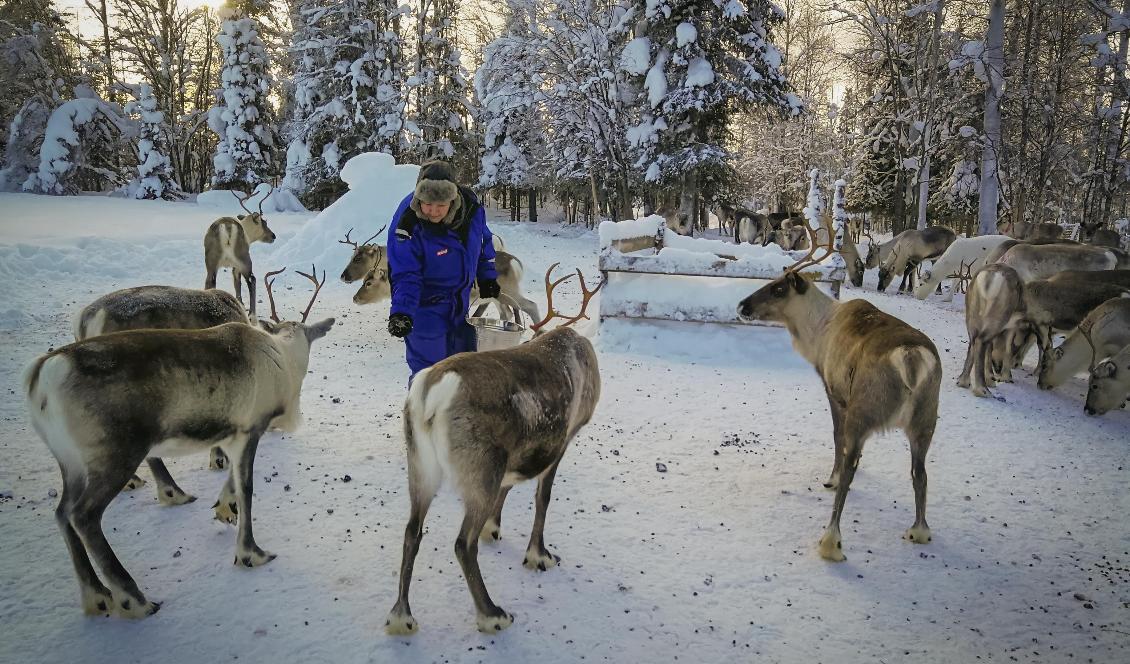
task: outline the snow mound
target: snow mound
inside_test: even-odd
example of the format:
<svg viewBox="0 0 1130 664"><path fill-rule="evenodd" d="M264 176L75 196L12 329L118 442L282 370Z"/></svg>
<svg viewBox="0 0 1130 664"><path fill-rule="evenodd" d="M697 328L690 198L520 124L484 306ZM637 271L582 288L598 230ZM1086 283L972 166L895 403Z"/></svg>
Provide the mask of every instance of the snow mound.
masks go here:
<svg viewBox="0 0 1130 664"><path fill-rule="evenodd" d="M352 251L349 246L338 242L350 229L354 229L354 239L362 240L389 223L400 202L414 190L419 166L412 164L396 164L393 157L384 153L374 152L357 155L347 162L341 172L341 179L351 187L346 194L301 227L291 238L276 249L271 256L272 264L303 266L312 263L330 272L341 269L348 262ZM386 243L386 233L382 231L373 242Z"/></svg>
<svg viewBox="0 0 1130 664"><path fill-rule="evenodd" d="M266 183L260 183L244 204L249 209L256 212L262 202L262 209L265 214L275 212L303 212L307 211L291 190L273 188ZM201 206L217 208L224 214L235 216L245 212L235 194L228 190L211 190L200 193L197 198L197 204Z"/></svg>

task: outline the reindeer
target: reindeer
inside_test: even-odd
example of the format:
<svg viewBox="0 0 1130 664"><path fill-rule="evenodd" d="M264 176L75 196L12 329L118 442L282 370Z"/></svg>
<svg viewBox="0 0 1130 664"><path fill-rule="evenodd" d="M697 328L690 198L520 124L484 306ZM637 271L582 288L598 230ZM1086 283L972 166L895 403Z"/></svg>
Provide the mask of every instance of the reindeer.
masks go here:
<svg viewBox="0 0 1130 664"><path fill-rule="evenodd" d="M234 563L250 567L266 564L276 557L260 548L253 537L251 506L254 455L261 436L269 427L292 431L300 424L299 394L308 366L311 343L328 333L335 320L331 318L312 325L302 322L264 323L264 329L236 322L199 330L131 330L78 341L36 358L25 371L23 385L30 422L59 463L64 487L54 516L70 552L79 582L83 608L86 614L141 618L154 614L161 606L147 599L114 553L102 530L102 514L140 462L147 457L189 453L219 444L233 462L225 493L231 488L240 517ZM100 567L106 584L99 578L91 562L91 554Z"/></svg>
<svg viewBox="0 0 1130 664"><path fill-rule="evenodd" d="M766 216L743 209L735 218L734 227L734 233L735 243L746 243L755 244L759 242L763 245L767 244L767 239L773 231Z"/></svg>
<svg viewBox="0 0 1130 664"><path fill-rule="evenodd" d="M994 264L986 266L973 277L966 298L965 317L969 340L963 371L957 381L959 387L972 389L973 394L980 397L992 396L988 388L993 381L992 367L999 361L1003 372L1010 371L1011 366L1004 366L1010 349L1007 345L1012 339L1012 330L1021 322L1023 310L1023 286L1016 271L1007 266ZM1010 373L1008 377L1000 376L1000 380L1010 380Z"/></svg>
<svg viewBox="0 0 1130 664"><path fill-rule="evenodd" d="M997 262L1014 268L1023 282L1049 278L1059 272L1070 270L1090 271L1124 269L1130 268L1130 259L1125 252L1114 249L1086 245L1058 243L1042 244L1020 243L1007 249Z"/></svg>
<svg viewBox="0 0 1130 664"><path fill-rule="evenodd" d="M388 274L387 257L387 250L383 245L369 244L387 228L387 223L369 238L360 244L350 239L352 227L346 232L344 240L338 240L338 243L345 244L353 247L353 252L349 262L339 278L345 283L352 283L360 279L365 278L375 269L383 269L384 273Z"/></svg>
<svg viewBox="0 0 1130 664"><path fill-rule="evenodd" d="M553 289L568 277L549 282L556 263L546 272L547 316L534 325L535 339L511 349L454 355L415 375L403 413L408 456L408 473L411 508L405 535L398 598L385 623L389 634L412 634L419 628L409 606L409 587L429 505L446 475L460 491L466 512L454 548L476 607L478 630L492 634L511 625L514 618L491 600L481 575L477 559L479 539L498 539L502 508L510 487L521 481L538 478L535 520L524 562L525 567L546 571L561 561L544 546L543 532L554 476L570 440L590 420L600 395L600 378L593 344L568 326L584 317L590 299L600 286L588 290L578 269L584 299L580 314L544 335L544 326L559 314L552 304Z"/></svg>
<svg viewBox="0 0 1130 664"><path fill-rule="evenodd" d="M956 239L956 234L950 229L939 226L918 230L908 230L901 233L896 237L889 255L879 266L878 290L883 292L896 273L902 275L898 293L913 290L917 267L923 260L930 260L943 254Z"/></svg>
<svg viewBox="0 0 1130 664"><path fill-rule="evenodd" d="M199 290L156 285L123 289L104 295L82 309L74 321L74 333L75 341L114 332L139 329L201 329L228 323L251 324L247 313L233 295L217 289ZM157 498L163 505L178 505L193 502L197 498L181 490L160 458L151 457L146 459L157 486ZM227 461L219 447L212 447L209 468L218 470L223 468ZM144 480L134 474L125 486L126 490L133 490L145 485Z"/></svg>
<svg viewBox="0 0 1130 664"><path fill-rule="evenodd" d="M206 269L205 289L215 288L217 271L224 267L231 267L236 298L242 303L241 276L247 283L250 303L249 310L251 317L255 318L256 306L255 279L249 248L250 243L256 242L273 243L276 237L263 216L261 200L257 212L253 212L244 204L251 194L241 197L233 189L232 194L239 200L240 205L248 214L235 217L221 217L210 225L204 237L204 250Z"/></svg>
<svg viewBox="0 0 1130 664"><path fill-rule="evenodd" d="M882 243L877 242L871 234L864 231L863 235L868 238L868 252L865 261L865 269L869 270L879 267L887 258L894 247L897 237Z"/></svg>
<svg viewBox="0 0 1130 664"><path fill-rule="evenodd" d="M998 233L1020 240L1040 240L1053 241L1062 237L1063 227L1055 223L1035 223L1023 221L1019 222L1009 219L998 221L997 226Z"/></svg>
<svg viewBox="0 0 1130 664"><path fill-rule="evenodd" d="M1116 249L1122 249L1122 239L1119 233L1114 230L1106 228L1098 228L1091 236L1087 243L1096 246L1103 246Z"/></svg>
<svg viewBox="0 0 1130 664"><path fill-rule="evenodd" d="M850 282L856 287L862 287L863 280L865 272L865 264L859 253L855 243L850 232L845 232L842 243L840 252L845 262L848 275Z"/></svg>
<svg viewBox="0 0 1130 664"><path fill-rule="evenodd" d="M914 292L915 297L921 300L926 299L944 279L953 278L962 274L973 275L980 270L991 251L1003 243L1013 241L1005 235L989 235L967 238L956 238L934 263ZM955 289L951 289L946 298L947 301L951 300Z"/></svg>
<svg viewBox="0 0 1130 664"><path fill-rule="evenodd" d="M1038 386L1042 389L1053 389L1063 384L1079 372L1091 370L1098 359L1117 353L1120 349L1130 344L1130 299L1120 297L1106 301L1088 313L1086 317L1047 358L1039 373Z"/></svg>
<svg viewBox="0 0 1130 664"><path fill-rule="evenodd" d="M1118 406L1124 407L1130 392L1130 346L1126 346L1112 356L1101 361L1091 370L1088 382L1088 387L1084 410L1087 415L1101 415Z"/></svg>
<svg viewBox="0 0 1130 664"><path fill-rule="evenodd" d="M894 427L905 430L911 446L911 472L917 514L913 525L903 536L915 543L928 543L932 536L925 517L927 482L925 461L935 428L942 370L938 351L927 336L862 299L839 303L813 286L799 273L799 269L820 261L811 259L818 244L813 236L809 253L781 276L741 301L737 311L743 319L782 322L787 327L796 351L813 365L822 380L832 414L835 449L833 469L825 487L836 489L831 519L818 546L821 557L831 561L845 561L839 524L846 497L858 465L864 442L872 433ZM830 242L822 259L833 251Z"/></svg>

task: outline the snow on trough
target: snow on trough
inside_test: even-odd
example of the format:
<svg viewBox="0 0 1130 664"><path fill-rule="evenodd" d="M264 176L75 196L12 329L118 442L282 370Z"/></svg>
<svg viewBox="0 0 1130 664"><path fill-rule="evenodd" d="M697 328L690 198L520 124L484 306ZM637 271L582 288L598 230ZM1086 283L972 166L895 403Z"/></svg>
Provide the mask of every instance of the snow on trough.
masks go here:
<svg viewBox="0 0 1130 664"><path fill-rule="evenodd" d="M899 539L914 518L906 441L896 432L869 441L842 520L846 563L830 564L817 557L814 547L831 512L831 494L821 486L832 464L830 417L818 377L794 352L785 329L675 323L587 322L598 349L603 388L597 412L562 460L546 525L546 545L564 560L547 573L521 567L532 517L532 484L516 486L506 505L501 541L479 547L483 576L494 601L517 616L513 627L495 636L476 633L471 600L451 548L463 513L456 495L444 491L432 505L414 575L412 607L422 630L412 638L388 638L382 624L394 600L408 504L400 412L405 394L404 346L386 333L387 307L352 305L352 287L328 279L311 316L337 316L338 324L314 350L303 392L304 427L295 434L265 436L255 466L255 523L258 542L280 558L252 571L231 565L235 530L214 520L210 507L224 480L201 456L169 460L170 471L199 501L173 509L158 506L150 485L115 498L104 519L108 537L149 598L165 603L154 617L138 622L83 618L72 566L52 515L60 482L57 465L26 422L19 375L30 358L70 339L69 316L109 289L148 283L198 287L204 275L199 237L218 210L191 203L0 195L0 272L8 288L0 319L0 492L0 662L296 661L319 662L541 661L719 661L814 662L1127 661L1130 644L1130 539L1127 534L1130 412L1089 419L1082 414L1083 378L1051 392L1038 391L1027 370L996 390L1001 400L979 399L953 385L966 349L962 305L875 293L873 274L862 290L845 288L845 298L863 297L927 332L939 348L945 371L938 431L928 458L930 545L918 546ZM411 188L416 174L405 166L399 180L358 187L322 215L274 214L278 247L254 247L255 263L340 270L348 251L336 242L350 225L366 238ZM491 224L526 265L525 292L544 305L540 276L552 262L581 267L593 279L601 237L574 227L496 221ZM275 286L280 312L292 316L309 299L309 283L287 272ZM570 280L556 299L565 313L578 306L580 289Z"/></svg>

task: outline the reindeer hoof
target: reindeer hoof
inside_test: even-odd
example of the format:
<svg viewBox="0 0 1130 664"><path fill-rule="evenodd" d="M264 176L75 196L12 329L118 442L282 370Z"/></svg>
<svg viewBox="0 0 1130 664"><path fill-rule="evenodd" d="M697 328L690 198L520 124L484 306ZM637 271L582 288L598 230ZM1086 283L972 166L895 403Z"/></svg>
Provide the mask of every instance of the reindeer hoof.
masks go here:
<svg viewBox="0 0 1130 664"><path fill-rule="evenodd" d="M500 529L500 525L492 518L485 524L480 534L480 540L489 542L490 541L497 541L501 539Z"/></svg>
<svg viewBox="0 0 1130 664"><path fill-rule="evenodd" d="M924 544L929 543L932 539L930 528L927 526L913 526L904 533L903 538L917 544Z"/></svg>
<svg viewBox="0 0 1130 664"><path fill-rule="evenodd" d="M235 525L238 521L237 506L235 502L222 501L218 501L213 506L215 514L215 518L220 521L225 523Z"/></svg>
<svg viewBox="0 0 1130 664"><path fill-rule="evenodd" d="M160 608L160 604L144 600L138 601L127 598L117 603L115 609L115 614L119 617L130 619L141 619L155 614Z"/></svg>
<svg viewBox="0 0 1130 664"><path fill-rule="evenodd" d="M847 559L842 550L842 540L838 533L832 533L830 532L825 534L819 542L818 549L820 556L826 560L833 562L842 562Z"/></svg>
<svg viewBox="0 0 1130 664"><path fill-rule="evenodd" d="M405 636L415 634L419 629L419 624L411 614L406 614L400 613L394 609L386 619L385 628L386 633L390 635L400 635Z"/></svg>
<svg viewBox="0 0 1130 664"><path fill-rule="evenodd" d="M82 594L82 601L84 613L90 616L95 616L108 617L112 615L113 600L109 591L102 589L101 590L84 588Z"/></svg>
<svg viewBox="0 0 1130 664"><path fill-rule="evenodd" d="M186 493L178 488L167 488L158 492L157 496L160 503L167 506L176 506L191 503L195 501L196 497Z"/></svg>
<svg viewBox="0 0 1130 664"><path fill-rule="evenodd" d="M513 616L501 609L497 609L501 615L487 616L481 614L477 616L477 627L480 632L490 634L499 632L507 628L513 624Z"/></svg>
<svg viewBox="0 0 1130 664"><path fill-rule="evenodd" d="M237 550L233 564L249 568L255 567L267 564L277 558L277 555L267 552L256 547L248 551L241 551Z"/></svg>
<svg viewBox="0 0 1130 664"><path fill-rule="evenodd" d="M145 485L146 481L134 474L129 481L128 480L123 489L125 491L131 491L136 490Z"/></svg>
<svg viewBox="0 0 1130 664"><path fill-rule="evenodd" d="M990 391L986 388L982 387L975 387L971 390L973 395L979 397L987 397L992 396Z"/></svg>
<svg viewBox="0 0 1130 664"><path fill-rule="evenodd" d="M530 550L526 554L523 565L531 570L536 569L543 572L560 564L560 557L547 551L538 552Z"/></svg>

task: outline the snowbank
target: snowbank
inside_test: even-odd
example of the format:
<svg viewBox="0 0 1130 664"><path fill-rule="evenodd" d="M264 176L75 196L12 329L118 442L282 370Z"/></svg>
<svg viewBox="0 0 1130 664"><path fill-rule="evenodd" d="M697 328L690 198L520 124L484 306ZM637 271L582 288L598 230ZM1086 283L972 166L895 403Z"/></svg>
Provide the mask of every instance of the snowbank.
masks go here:
<svg viewBox="0 0 1130 664"><path fill-rule="evenodd" d="M283 212L308 212L291 191L281 188L272 188L268 183L260 183L244 203L247 208L253 211L259 210L261 202L263 214ZM237 215L245 212L235 193L229 190L210 190L199 194L197 198L197 204L201 206L219 208L223 214L232 215Z"/></svg>
<svg viewBox="0 0 1130 664"><path fill-rule="evenodd" d="M339 242L351 228L363 240L388 223L402 199L414 190L419 166L412 164L398 165L390 155L376 152L358 155L347 162L341 172L341 177L350 187L349 191L334 203L308 222L290 239L275 249L271 257L273 263L301 266L312 263L329 271L340 270L348 261L352 251L350 247ZM386 243L386 233L382 231L373 242Z"/></svg>

